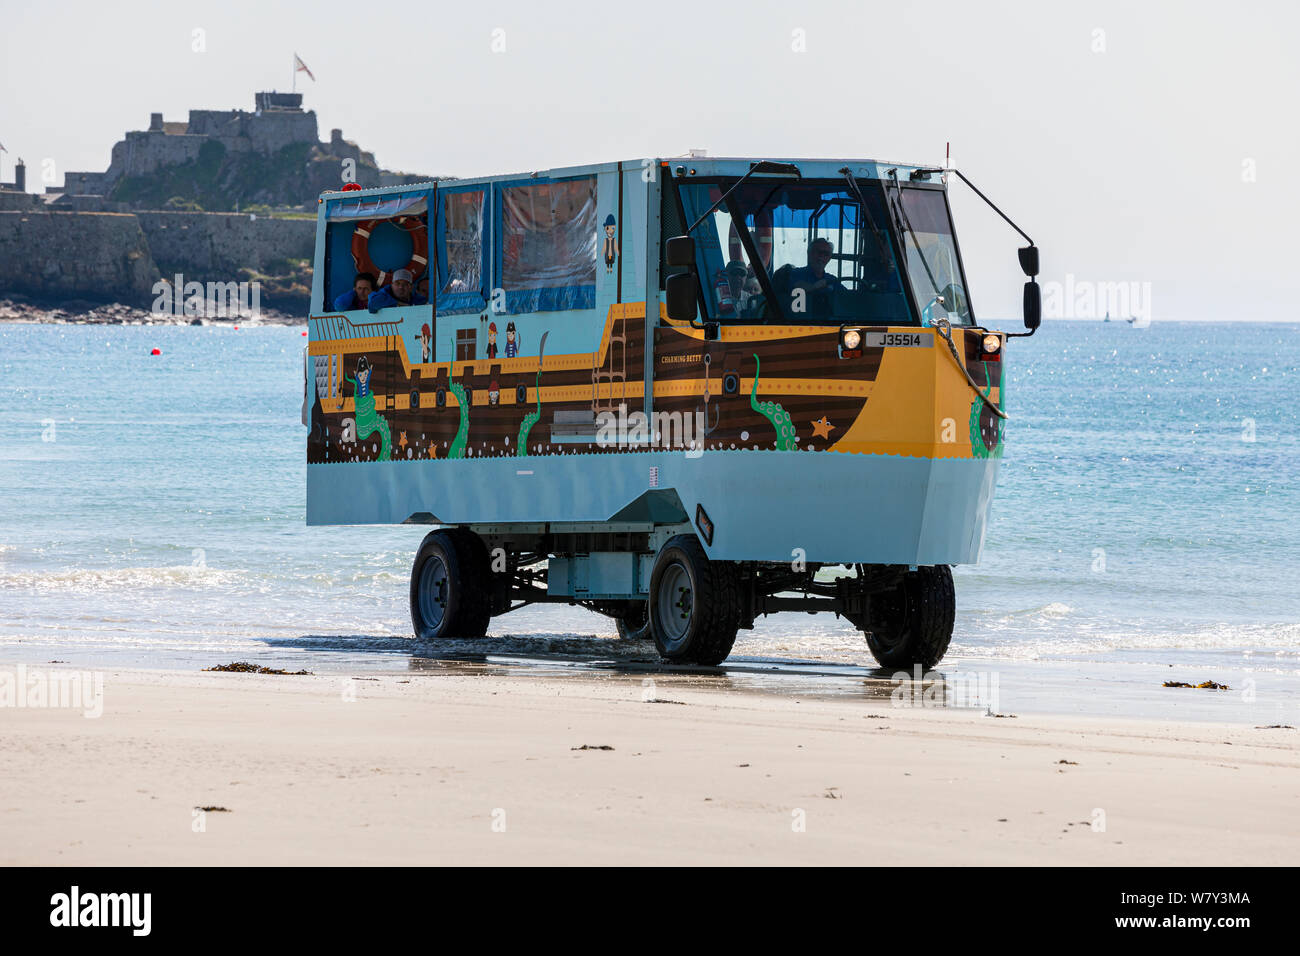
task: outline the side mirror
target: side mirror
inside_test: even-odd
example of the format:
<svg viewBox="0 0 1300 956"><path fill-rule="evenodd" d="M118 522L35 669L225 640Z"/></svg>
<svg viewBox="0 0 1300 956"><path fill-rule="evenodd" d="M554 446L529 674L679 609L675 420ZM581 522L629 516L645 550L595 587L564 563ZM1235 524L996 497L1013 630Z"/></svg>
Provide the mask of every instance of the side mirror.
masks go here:
<svg viewBox="0 0 1300 956"><path fill-rule="evenodd" d="M694 272L671 275L666 279L666 311L668 318L677 321L691 322L696 318L698 302L698 284Z"/></svg>
<svg viewBox="0 0 1300 956"><path fill-rule="evenodd" d="M677 268L681 267L693 268L695 264L695 246L693 238L686 236L677 236L666 241L665 255L667 266Z"/></svg>
<svg viewBox="0 0 1300 956"><path fill-rule="evenodd" d="M1020 265L1025 275L1031 278L1036 277L1039 273L1039 261L1038 250L1036 246L1030 245L1030 246L1018 249L1018 256Z"/></svg>
<svg viewBox="0 0 1300 956"><path fill-rule="evenodd" d="M1041 325L1041 290L1039 285L1032 279L1024 285L1023 298L1023 307L1024 325L1031 333Z"/></svg>

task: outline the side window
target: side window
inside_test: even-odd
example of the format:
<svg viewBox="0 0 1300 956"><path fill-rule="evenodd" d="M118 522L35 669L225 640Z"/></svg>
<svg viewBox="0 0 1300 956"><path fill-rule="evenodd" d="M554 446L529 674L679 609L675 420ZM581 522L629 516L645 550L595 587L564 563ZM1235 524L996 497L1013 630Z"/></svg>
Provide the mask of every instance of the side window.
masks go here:
<svg viewBox="0 0 1300 956"><path fill-rule="evenodd" d="M406 268L412 275L410 300L416 305L426 301L420 282L427 279L431 256L428 223L429 195L426 191L385 195L328 199L326 209L325 267L320 310L334 312L359 311L367 308L368 293L382 289L392 282L395 271Z"/></svg>
<svg viewBox="0 0 1300 956"><path fill-rule="evenodd" d="M485 193L481 190L440 193L441 216L439 224L440 241L438 310L443 314L477 312L484 308L486 295L483 278Z"/></svg>
<svg viewBox="0 0 1300 956"><path fill-rule="evenodd" d="M597 233L596 176L557 182L501 187L501 233L500 246L501 284L506 296L506 311L512 313L594 308L598 244Z"/></svg>

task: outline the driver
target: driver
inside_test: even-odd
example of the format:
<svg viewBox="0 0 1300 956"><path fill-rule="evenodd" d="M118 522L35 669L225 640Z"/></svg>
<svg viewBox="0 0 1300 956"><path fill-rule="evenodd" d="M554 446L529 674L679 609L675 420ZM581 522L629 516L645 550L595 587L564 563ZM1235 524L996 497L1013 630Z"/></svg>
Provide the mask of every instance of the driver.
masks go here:
<svg viewBox="0 0 1300 956"><path fill-rule="evenodd" d="M832 295L837 290L843 289L839 278L825 271L832 256L832 246L828 239L820 236L810 242L807 253L807 266L793 269L790 274L792 291L796 289L803 289L807 295L806 311L816 314L826 314L831 312Z"/></svg>

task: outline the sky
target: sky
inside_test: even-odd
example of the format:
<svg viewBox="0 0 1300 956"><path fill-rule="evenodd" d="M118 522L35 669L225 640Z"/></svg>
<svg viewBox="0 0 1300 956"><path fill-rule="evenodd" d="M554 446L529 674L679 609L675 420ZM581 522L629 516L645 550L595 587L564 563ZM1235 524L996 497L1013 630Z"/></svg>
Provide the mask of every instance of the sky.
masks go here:
<svg viewBox="0 0 1300 956"><path fill-rule="evenodd" d="M385 7L339 2L1 2L0 178L10 181L17 156L27 161L29 190L41 188L43 171L103 170L125 130L147 128L151 111L184 121L190 108L251 108L256 89L290 89L295 50L316 75L297 79L324 139L337 126L387 168L434 174L477 175L707 150L709 155L830 157L942 163L949 142L955 163L1034 238L1040 249L1049 317L1089 311L1084 290L1120 282L1154 320L1293 320L1300 190L1291 163L1300 146L1295 99L1300 89L1300 5L1286 2L925 2L588 3L526 0ZM953 185L952 202L974 304L982 316L1018 316L1023 279L1015 259L1019 238L962 185Z"/></svg>

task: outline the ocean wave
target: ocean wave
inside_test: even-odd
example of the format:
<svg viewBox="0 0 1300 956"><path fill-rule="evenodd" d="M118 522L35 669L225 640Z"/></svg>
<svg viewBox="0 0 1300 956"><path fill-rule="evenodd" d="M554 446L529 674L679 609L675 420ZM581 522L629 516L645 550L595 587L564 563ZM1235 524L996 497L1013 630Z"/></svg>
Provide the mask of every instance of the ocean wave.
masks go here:
<svg viewBox="0 0 1300 956"><path fill-rule="evenodd" d="M1178 626L1155 626L1145 623L1117 627L1116 622L1073 624L1069 632L1029 634L978 628L962 628L960 620L953 642L954 652L979 657L1010 657L1035 659L1088 656L1112 657L1133 652L1205 652L1238 654L1245 660L1300 659L1300 622L1274 623L1241 623L1219 622Z"/></svg>
<svg viewBox="0 0 1300 956"><path fill-rule="evenodd" d="M242 572L190 565L179 566L94 569L69 569L53 572L33 572L0 574L0 590L25 590L41 592L92 592L177 587L191 589L229 586L241 579Z"/></svg>

